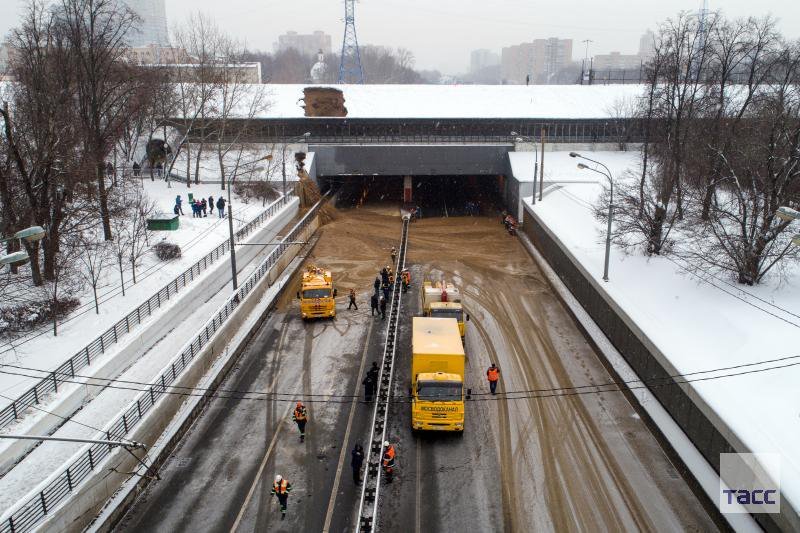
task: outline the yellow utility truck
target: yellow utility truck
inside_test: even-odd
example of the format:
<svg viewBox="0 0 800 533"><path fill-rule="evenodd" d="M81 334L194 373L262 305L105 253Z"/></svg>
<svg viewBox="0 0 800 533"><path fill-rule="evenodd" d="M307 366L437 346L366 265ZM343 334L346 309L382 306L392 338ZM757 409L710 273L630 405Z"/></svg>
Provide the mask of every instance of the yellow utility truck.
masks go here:
<svg viewBox="0 0 800 533"><path fill-rule="evenodd" d="M333 285L332 276L331 271L319 268L312 265L303 273L301 285L301 289L297 294L300 304L301 315L303 319L331 317L335 317L336 313L335 299L337 292Z"/></svg>
<svg viewBox="0 0 800 533"><path fill-rule="evenodd" d="M461 296L459 290L453 284L442 281L433 283L429 281L424 281L422 287L422 296L423 314L428 317L445 318L456 318L460 334L463 341L465 334L465 321L469 321L469 316L465 314L461 301Z"/></svg>
<svg viewBox="0 0 800 533"><path fill-rule="evenodd" d="M450 318L414 317L412 329L412 384L411 388L412 430L456 431L461 433L464 429L465 415L465 394L464 387L465 365L465 354L456 319ZM467 399L471 391L467 390Z"/></svg>

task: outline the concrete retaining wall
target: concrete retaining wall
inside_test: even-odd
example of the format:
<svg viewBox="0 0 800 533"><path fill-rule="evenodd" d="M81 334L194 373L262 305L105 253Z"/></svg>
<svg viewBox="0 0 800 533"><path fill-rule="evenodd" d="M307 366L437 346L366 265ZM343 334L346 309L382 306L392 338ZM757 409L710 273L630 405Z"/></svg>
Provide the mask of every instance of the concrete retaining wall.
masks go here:
<svg viewBox="0 0 800 533"><path fill-rule="evenodd" d="M526 204L524 209L523 230L566 286L635 372L641 380L670 380L669 376L679 374L677 370L623 309L610 298L596 279L592 277L559 239ZM665 387L653 387L649 389L706 460L718 474L721 453L747 453L751 452L738 437L705 401L696 394L690 384ZM796 510L783 498L780 514L761 514L753 516L759 525L768 531L800 531L800 519Z"/></svg>

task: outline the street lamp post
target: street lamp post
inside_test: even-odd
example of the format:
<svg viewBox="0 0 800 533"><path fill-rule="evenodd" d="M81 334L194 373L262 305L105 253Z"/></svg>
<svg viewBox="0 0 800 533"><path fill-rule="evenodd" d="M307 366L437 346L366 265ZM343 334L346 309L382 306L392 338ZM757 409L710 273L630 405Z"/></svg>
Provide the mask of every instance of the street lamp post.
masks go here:
<svg viewBox="0 0 800 533"><path fill-rule="evenodd" d="M600 162L586 157L574 152L570 152L570 157L583 159L597 164L603 167L606 171L606 173L581 163L577 164L579 169L587 169L604 176L609 181L610 193L607 221L607 230L605 250L603 281L608 281L611 235L613 215L613 179L610 171L607 166Z"/></svg>
<svg viewBox="0 0 800 533"><path fill-rule="evenodd" d="M25 241L29 243L35 242L44 238L46 234L45 230L40 226L32 226L18 231L11 236L1 238L0 242L6 242L14 240ZM28 262L30 258L25 250L21 250L0 257L0 265L20 266Z"/></svg>
<svg viewBox="0 0 800 533"><path fill-rule="evenodd" d="M293 138L288 141L284 142L282 149L282 175L283 195L286 196L286 178L285 161L285 157L286 151L288 144L299 141L301 139L306 139L312 134L309 132L305 132L303 135Z"/></svg>
<svg viewBox="0 0 800 533"><path fill-rule="evenodd" d="M234 291L238 289L237 269L236 264L235 244L233 228L232 206L231 199L231 193L232 183L235 175L231 175L227 180L227 201L228 211L229 233L229 242L231 262L232 278L233 289ZM263 160L272 160L273 158L272 154L269 154L262 158L254 161L248 164L254 164Z"/></svg>

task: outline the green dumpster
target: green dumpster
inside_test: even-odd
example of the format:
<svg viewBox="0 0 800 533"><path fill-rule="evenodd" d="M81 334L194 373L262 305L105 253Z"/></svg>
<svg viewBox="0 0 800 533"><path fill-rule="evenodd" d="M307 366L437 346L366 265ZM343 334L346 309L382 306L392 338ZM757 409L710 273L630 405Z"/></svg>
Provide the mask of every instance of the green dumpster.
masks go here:
<svg viewBox="0 0 800 533"><path fill-rule="evenodd" d="M178 215L163 213L159 213L152 217L147 219L147 226L150 231L173 231L179 229L179 217Z"/></svg>
<svg viewBox="0 0 800 533"><path fill-rule="evenodd" d="M192 203L194 199L193 198L193 194L194 193L190 192L188 194L188 203L190 204Z"/></svg>

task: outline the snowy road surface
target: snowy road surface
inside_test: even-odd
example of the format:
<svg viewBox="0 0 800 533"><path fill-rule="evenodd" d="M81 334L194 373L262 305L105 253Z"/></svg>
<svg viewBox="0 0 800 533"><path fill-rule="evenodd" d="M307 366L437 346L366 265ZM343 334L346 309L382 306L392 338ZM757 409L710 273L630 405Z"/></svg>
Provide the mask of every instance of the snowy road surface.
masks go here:
<svg viewBox="0 0 800 533"><path fill-rule="evenodd" d="M398 476L383 492L379 511L380 529L385 531L712 530L716 527L625 398L619 393L505 401L488 398L484 374L489 362L496 362L502 371L500 392L605 383L611 379L518 241L506 235L495 219L452 218L422 220L411 227L408 258L416 288L423 275L443 273L463 289L471 316L467 336L467 383L477 393L469 404L465 435L411 435L408 403L393 403L389 434L398 449ZM326 402L309 402L310 420L306 442L301 444L289 414L295 395L326 394L349 395L359 391L363 365L381 357L384 325L369 316L369 310L347 311L341 296L336 320L302 323L288 294L279 310L266 322L223 387L234 390L256 390L290 393L278 402L215 398L161 471L163 479L152 484L126 516L120 531L231 531L292 531L353 530L357 500L349 466L349 451L357 441L365 445L371 408L347 398ZM370 207L343 212L325 228L314 254L319 262L342 272L340 294L353 285L362 290L362 302L375 271L385 262L388 248L399 238L400 219ZM394 394L405 396L410 378L410 328L401 327ZM281 522L275 499L270 497L271 480L279 472L294 483L287 519ZM418 293L414 289L404 297L403 324L420 311Z"/></svg>

